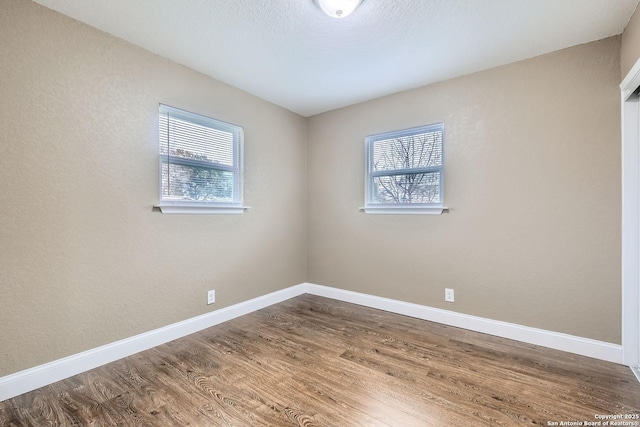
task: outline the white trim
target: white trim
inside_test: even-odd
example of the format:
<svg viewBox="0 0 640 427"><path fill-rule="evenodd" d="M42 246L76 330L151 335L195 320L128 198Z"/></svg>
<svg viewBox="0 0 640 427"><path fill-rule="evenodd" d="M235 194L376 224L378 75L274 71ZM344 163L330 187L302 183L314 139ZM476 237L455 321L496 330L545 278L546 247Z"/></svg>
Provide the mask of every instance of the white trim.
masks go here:
<svg viewBox="0 0 640 427"><path fill-rule="evenodd" d="M439 215L443 213L443 211L448 211L448 208L440 206L435 207L415 206L404 206L399 205L395 206L369 206L358 208L368 214L418 214Z"/></svg>
<svg viewBox="0 0 640 427"><path fill-rule="evenodd" d="M631 369L634 374L640 383L640 365L634 365L636 366L631 366Z"/></svg>
<svg viewBox="0 0 640 427"><path fill-rule="evenodd" d="M623 363L629 366L640 365L640 321L639 317L640 309L640 136L640 105L635 91L640 85L640 59L630 71L621 84L622 154L622 333Z"/></svg>
<svg viewBox="0 0 640 427"><path fill-rule="evenodd" d="M99 347L0 378L0 402L5 400L117 360L196 332L300 295L305 292L306 285L297 285L259 297L199 316Z"/></svg>
<svg viewBox="0 0 640 427"><path fill-rule="evenodd" d="M164 214L240 214L249 209L249 207L241 206L209 206L205 204L199 205L188 205L166 204L161 203L153 206L159 209Z"/></svg>
<svg viewBox="0 0 640 427"><path fill-rule="evenodd" d="M616 363L622 363L622 347L619 345L566 334L513 324L416 304L313 284L307 284L307 293L365 306L456 327L546 347Z"/></svg>
<svg viewBox="0 0 640 427"><path fill-rule="evenodd" d="M622 96L623 100L628 99L639 86L640 88L640 59L639 59L625 77L620 85L622 92Z"/></svg>
<svg viewBox="0 0 640 427"><path fill-rule="evenodd" d="M622 363L622 349L619 345L493 320L391 299L308 283L303 283L215 311L80 353L0 378L0 402L97 367L179 338L306 293L321 296L461 328L560 350L617 363Z"/></svg>

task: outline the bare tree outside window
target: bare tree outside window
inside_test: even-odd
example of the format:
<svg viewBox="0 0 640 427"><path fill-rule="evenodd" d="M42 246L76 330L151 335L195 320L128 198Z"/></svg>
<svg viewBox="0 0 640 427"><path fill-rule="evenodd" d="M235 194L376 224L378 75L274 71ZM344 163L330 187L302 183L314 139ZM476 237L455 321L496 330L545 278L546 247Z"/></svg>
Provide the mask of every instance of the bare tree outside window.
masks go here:
<svg viewBox="0 0 640 427"><path fill-rule="evenodd" d="M169 156L168 161L162 163L162 195L164 199L186 200L210 202L229 202L233 200L233 172L212 169L206 156L199 156L195 155L191 158L200 157L204 157L204 159L196 159L208 164L207 167L202 167L180 164L178 158L184 158L184 156Z"/></svg>
<svg viewBox="0 0 640 427"><path fill-rule="evenodd" d="M391 205L396 204L442 204L443 131L443 125L433 125L427 127L380 135L368 138L370 203Z"/></svg>

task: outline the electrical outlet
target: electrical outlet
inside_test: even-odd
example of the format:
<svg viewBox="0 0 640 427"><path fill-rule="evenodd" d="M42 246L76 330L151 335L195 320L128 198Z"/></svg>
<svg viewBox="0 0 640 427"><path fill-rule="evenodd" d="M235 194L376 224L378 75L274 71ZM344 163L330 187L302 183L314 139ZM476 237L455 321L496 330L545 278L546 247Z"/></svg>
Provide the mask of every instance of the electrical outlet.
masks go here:
<svg viewBox="0 0 640 427"><path fill-rule="evenodd" d="M215 303L215 290L209 290L207 294L207 304L209 305Z"/></svg>
<svg viewBox="0 0 640 427"><path fill-rule="evenodd" d="M454 302L454 289L445 288L445 301L448 302Z"/></svg>

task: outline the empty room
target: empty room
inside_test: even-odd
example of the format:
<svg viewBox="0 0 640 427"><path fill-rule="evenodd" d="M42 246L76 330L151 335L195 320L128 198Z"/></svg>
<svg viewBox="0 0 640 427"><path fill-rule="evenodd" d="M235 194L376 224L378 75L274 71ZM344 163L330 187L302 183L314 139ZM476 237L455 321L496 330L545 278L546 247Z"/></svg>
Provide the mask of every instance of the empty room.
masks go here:
<svg viewBox="0 0 640 427"><path fill-rule="evenodd" d="M640 426L640 17L637 0L0 0L0 426L562 426Z"/></svg>

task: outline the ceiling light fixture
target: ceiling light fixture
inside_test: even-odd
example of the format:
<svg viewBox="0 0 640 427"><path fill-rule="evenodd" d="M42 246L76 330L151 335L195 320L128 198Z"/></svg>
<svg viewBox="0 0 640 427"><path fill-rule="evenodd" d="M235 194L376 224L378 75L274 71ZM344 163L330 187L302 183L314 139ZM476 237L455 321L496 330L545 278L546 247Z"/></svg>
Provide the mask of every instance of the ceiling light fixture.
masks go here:
<svg viewBox="0 0 640 427"><path fill-rule="evenodd" d="M322 10L328 15L334 18L344 18L351 14L355 10L362 0L316 0L317 3Z"/></svg>

